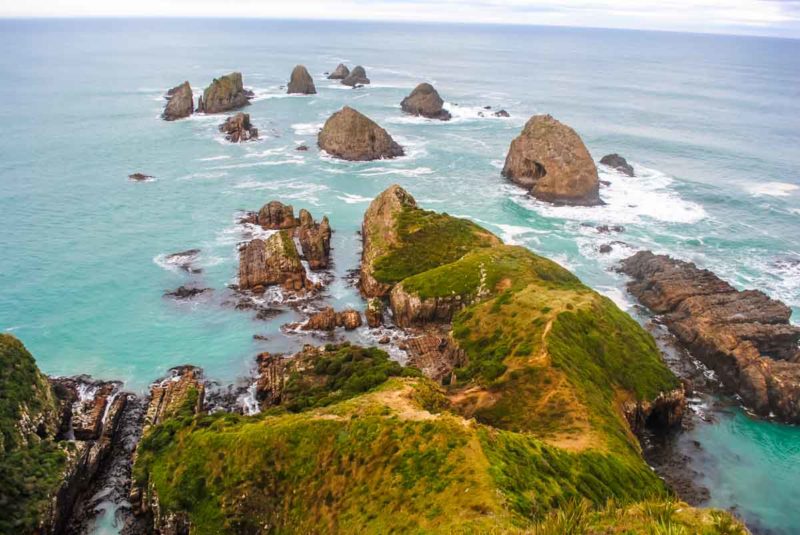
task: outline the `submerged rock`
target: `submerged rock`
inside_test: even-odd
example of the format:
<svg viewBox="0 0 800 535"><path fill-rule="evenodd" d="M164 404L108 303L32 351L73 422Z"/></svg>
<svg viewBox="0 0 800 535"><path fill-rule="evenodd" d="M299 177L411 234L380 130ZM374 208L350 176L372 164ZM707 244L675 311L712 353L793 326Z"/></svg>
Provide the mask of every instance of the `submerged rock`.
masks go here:
<svg viewBox="0 0 800 535"><path fill-rule="evenodd" d="M145 182L154 179L154 177L152 176L137 172L130 175L128 177L130 180L138 182Z"/></svg>
<svg viewBox="0 0 800 535"><path fill-rule="evenodd" d="M265 240L256 239L244 245L240 251L239 280L239 288L243 290L253 290L259 287L278 285L287 291L302 292L314 289L314 284L308 279L290 232L282 229Z"/></svg>
<svg viewBox="0 0 800 535"><path fill-rule="evenodd" d="M382 128L369 118L352 108L346 106L341 110L334 113L326 122L318 137L319 147L331 155L341 159L353 161L365 161L402 156L404 152L402 147Z"/></svg>
<svg viewBox="0 0 800 535"><path fill-rule="evenodd" d="M447 121L451 118L451 114L447 110L443 109L444 102L434 87L428 83L421 83L406 97L401 101L401 109L405 112L414 115Z"/></svg>
<svg viewBox="0 0 800 535"><path fill-rule="evenodd" d="M226 140L236 143L252 140L258 138L258 132L257 128L253 127L250 121L250 114L240 112L228 118L219 127L219 131L224 133Z"/></svg>
<svg viewBox="0 0 800 535"><path fill-rule="evenodd" d="M350 73L350 71L348 67L341 63L340 63L333 72L328 75L328 79L335 80L342 80L348 77Z"/></svg>
<svg viewBox="0 0 800 535"><path fill-rule="evenodd" d="M301 65L296 65L291 74L287 89L287 94L316 94L315 86L312 78L305 66Z"/></svg>
<svg viewBox="0 0 800 535"><path fill-rule="evenodd" d="M203 270L194 266L194 263L197 259L201 251L197 248L170 254L165 257L165 261L167 264L174 265L188 273L199 273Z"/></svg>
<svg viewBox="0 0 800 535"><path fill-rule="evenodd" d="M243 86L242 74L238 72L234 72L219 78L215 78L212 82L205 90L198 104L197 111L208 113L218 113L240 108L249 104L249 99L253 96L252 92L245 90Z"/></svg>
<svg viewBox="0 0 800 535"><path fill-rule="evenodd" d="M548 115L538 115L532 117L525 126L521 134L512 142L502 171L502 175L530 191L532 195L542 200L555 203L573 205L595 205L602 204L599 195L599 181L596 167L588 151L575 131Z"/></svg>
<svg viewBox="0 0 800 535"><path fill-rule="evenodd" d="M755 290L739 291L709 271L697 268L694 264L644 250L623 261L621 271L633 277L627 288L641 303L662 316L666 326L691 353L717 374L725 385L740 395L745 404L763 416L772 414L787 422L800 423L800 368L798 342L800 338L800 327L790 324L791 308Z"/></svg>
<svg viewBox="0 0 800 535"><path fill-rule="evenodd" d="M498 111L493 114L495 117L504 118L510 118L510 114L505 110L503 109Z"/></svg>
<svg viewBox="0 0 800 535"><path fill-rule="evenodd" d="M171 121L187 117L193 113L194 109L193 93L189 82L185 81L184 83L170 89L167 93L165 97L168 101L162 114L163 120Z"/></svg>
<svg viewBox="0 0 800 535"><path fill-rule="evenodd" d="M361 65L354 67L352 71L341 81L342 84L347 85L353 87L360 85L370 84L369 78L367 78L365 70Z"/></svg>
<svg viewBox="0 0 800 535"><path fill-rule="evenodd" d="M172 297L179 300L191 299L204 293L212 291L212 288L202 288L183 285L172 291L164 292L164 297Z"/></svg>
<svg viewBox="0 0 800 535"><path fill-rule="evenodd" d="M600 161L600 163L615 169L620 172L630 177L634 177L634 169L623 157L615 153L604 156Z"/></svg>

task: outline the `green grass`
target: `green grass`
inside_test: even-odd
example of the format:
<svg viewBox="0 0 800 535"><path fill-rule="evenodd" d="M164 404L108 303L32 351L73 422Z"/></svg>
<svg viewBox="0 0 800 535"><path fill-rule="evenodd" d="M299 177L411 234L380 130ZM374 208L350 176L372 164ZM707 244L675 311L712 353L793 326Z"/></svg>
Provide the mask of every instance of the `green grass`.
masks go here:
<svg viewBox="0 0 800 535"><path fill-rule="evenodd" d="M375 260L373 276L377 281L385 283L395 283L414 275L457 260L473 249L491 246L500 243L498 238L470 221L416 208L405 207L397 217L397 231L399 244Z"/></svg>

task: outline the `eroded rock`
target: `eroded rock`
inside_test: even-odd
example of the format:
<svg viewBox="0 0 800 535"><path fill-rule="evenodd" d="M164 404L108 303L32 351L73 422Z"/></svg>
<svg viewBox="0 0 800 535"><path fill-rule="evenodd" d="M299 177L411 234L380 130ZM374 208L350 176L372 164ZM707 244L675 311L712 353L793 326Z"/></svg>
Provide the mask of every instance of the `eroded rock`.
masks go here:
<svg viewBox="0 0 800 535"><path fill-rule="evenodd" d="M250 114L240 112L228 118L219 127L219 131L225 133L225 139L235 143L248 141L258 138L258 129L253 126L250 121Z"/></svg>
<svg viewBox="0 0 800 535"><path fill-rule="evenodd" d="M334 113L326 122L323 128L318 135L318 146L334 157L346 160L357 161L366 161L387 158L395 158L404 154L403 148L393 140L386 130L364 115L352 108L346 106L341 110Z"/></svg>
<svg viewBox="0 0 800 535"><path fill-rule="evenodd" d="M599 181L596 167L587 149L576 132L549 115L537 115L530 119L519 136L512 141L503 169L502 175L530 191L532 195L542 200L555 203L573 205L601 205L599 194Z"/></svg>

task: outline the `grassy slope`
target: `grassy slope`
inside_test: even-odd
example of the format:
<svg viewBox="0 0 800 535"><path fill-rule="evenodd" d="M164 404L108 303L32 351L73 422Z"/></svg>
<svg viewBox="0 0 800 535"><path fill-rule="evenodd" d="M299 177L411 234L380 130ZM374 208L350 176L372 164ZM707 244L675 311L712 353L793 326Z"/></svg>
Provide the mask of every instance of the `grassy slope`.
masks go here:
<svg viewBox="0 0 800 535"><path fill-rule="evenodd" d="M33 358L20 341L8 334L0 334L0 512L0 533L32 532L49 501L61 482L59 477L66 458L64 451L57 446L52 439L55 432L56 418L56 405L48 381L39 371ZM32 433L23 433L19 425L20 419L28 419L42 424Z"/></svg>

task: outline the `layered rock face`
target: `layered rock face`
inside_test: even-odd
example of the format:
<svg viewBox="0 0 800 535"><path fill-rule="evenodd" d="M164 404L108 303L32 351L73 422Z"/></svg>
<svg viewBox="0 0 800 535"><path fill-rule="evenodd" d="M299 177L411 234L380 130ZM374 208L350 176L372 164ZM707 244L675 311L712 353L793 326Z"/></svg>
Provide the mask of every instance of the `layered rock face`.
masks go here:
<svg viewBox="0 0 800 535"><path fill-rule="evenodd" d="M452 337L449 333L432 330L426 334L410 339L406 343L406 350L409 356L408 364L417 368L427 377L438 382L454 383L456 379L452 375L455 369L466 365L468 361L465 352Z"/></svg>
<svg viewBox="0 0 800 535"><path fill-rule="evenodd" d="M599 193L599 181L596 167L587 149L576 132L549 115L537 115L529 120L518 137L512 141L501 175L530 191L536 198L549 202L572 205L594 205L601 204Z"/></svg>
<svg viewBox="0 0 800 535"><path fill-rule="evenodd" d="M626 159L615 153L604 156L600 161L601 164L608 166L630 177L635 176L633 167L628 163Z"/></svg>
<svg viewBox="0 0 800 535"><path fill-rule="evenodd" d="M239 288L243 290L261 291L267 286L278 285L287 291L299 292L314 289L314 285L307 277L305 269L302 264L293 239L288 230L280 230L265 240L259 239L252 240L241 248L239 255Z"/></svg>
<svg viewBox="0 0 800 535"><path fill-rule="evenodd" d="M189 81L185 82L169 90L165 97L168 102L162 114L163 119L170 121L188 117L193 113L194 109L193 93Z"/></svg>
<svg viewBox="0 0 800 535"><path fill-rule="evenodd" d="M197 112L218 113L240 108L249 104L249 99L253 96L252 92L244 89L243 84L242 74L238 72L234 72L219 78L215 78L212 82L204 91L203 95L198 103Z"/></svg>
<svg viewBox="0 0 800 535"><path fill-rule="evenodd" d="M362 325L362 319L359 312L352 309L348 309L337 313L332 307L326 307L325 309L312 315L305 324L301 325L303 330L333 331L337 327L342 327L348 330L354 330Z"/></svg>
<svg viewBox="0 0 800 535"><path fill-rule="evenodd" d="M451 119L451 113L443 109L444 102L434 87L428 83L421 83L406 97L401 101L401 109L405 112L414 115L445 121Z"/></svg>
<svg viewBox="0 0 800 535"><path fill-rule="evenodd" d="M287 88L287 93L292 94L316 94L315 86L312 78L305 66L301 65L296 65L292 72Z"/></svg>
<svg viewBox="0 0 800 535"><path fill-rule="evenodd" d="M145 431L151 427L163 422L170 418L183 415L191 415L200 412L203 406L205 393L205 381L202 369L191 365L185 365L170 369L167 377L153 383L150 388L150 399L146 410L144 422Z"/></svg>
<svg viewBox="0 0 800 535"><path fill-rule="evenodd" d="M411 195L398 185L393 185L382 193L371 202L364 216L362 227L362 237L363 241L359 283L361 293L366 297L384 297L391 289L391 284L380 282L373 277L375 260L389 252L391 248L399 243L398 228L398 219L404 209L413 209L417 207L415 199Z"/></svg>
<svg viewBox="0 0 800 535"><path fill-rule="evenodd" d="M344 79L342 79L341 83L352 87L358 85L365 85L370 83L370 81L366 74L364 67L360 66L355 66Z"/></svg>
<svg viewBox="0 0 800 535"><path fill-rule="evenodd" d="M376 123L364 115L352 108L346 106L341 110L334 113L326 122L318 136L318 144L320 148L335 157L346 160L355 161L365 161L402 156L404 152L402 147L392 139L388 133Z"/></svg>
<svg viewBox="0 0 800 535"><path fill-rule="evenodd" d="M342 80L348 77L350 73L350 71L348 67L341 63L340 63L333 72L329 74L328 79L335 80Z"/></svg>
<svg viewBox="0 0 800 535"><path fill-rule="evenodd" d="M633 277L627 288L641 303L656 313L663 315L663 321L680 342L697 358L716 372L726 386L736 391L747 405L763 416L772 414L787 422L800 423L800 327L790 324L791 309L779 301L773 300L758 290L739 291L709 271L697 268L694 264L643 251L623 261L621 271Z"/></svg>
<svg viewBox="0 0 800 535"><path fill-rule="evenodd" d="M224 133L226 140L236 143L243 142L258 138L258 132L257 128L253 127L250 121L250 114L240 112L226 119L224 123L219 126L219 131Z"/></svg>

